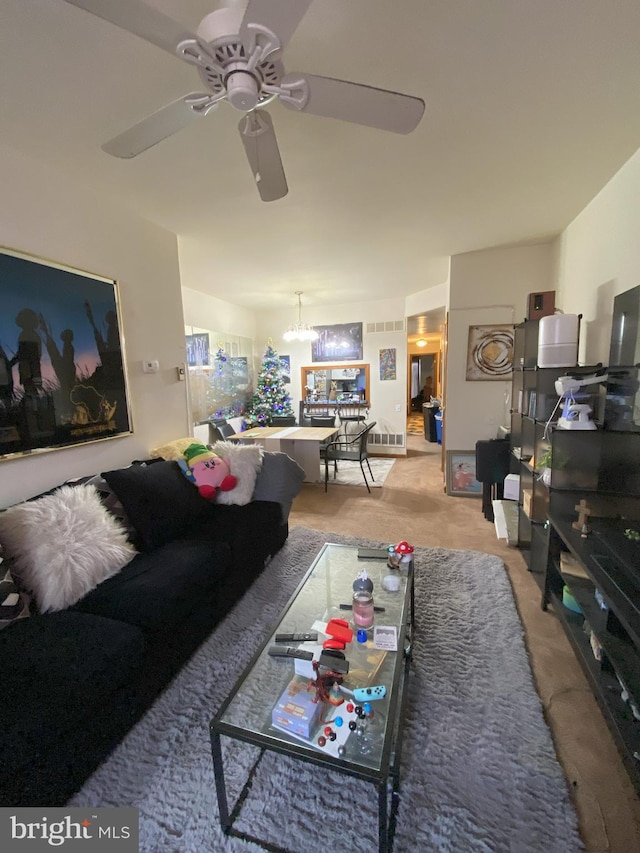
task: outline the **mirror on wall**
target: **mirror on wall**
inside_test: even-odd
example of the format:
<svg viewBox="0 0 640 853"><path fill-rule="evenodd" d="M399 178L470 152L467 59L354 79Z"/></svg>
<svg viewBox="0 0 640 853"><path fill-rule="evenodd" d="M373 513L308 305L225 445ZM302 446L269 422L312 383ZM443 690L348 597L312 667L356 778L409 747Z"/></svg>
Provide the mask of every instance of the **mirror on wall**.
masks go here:
<svg viewBox="0 0 640 853"><path fill-rule="evenodd" d="M193 424L199 424L211 418L229 418L243 415L253 390L254 382L252 339L185 325L185 336L191 416Z"/></svg>
<svg viewBox="0 0 640 853"><path fill-rule="evenodd" d="M304 402L333 402L337 403L354 402L370 402L369 364L335 365L327 364L320 366L306 366L301 368L301 380L302 398Z"/></svg>

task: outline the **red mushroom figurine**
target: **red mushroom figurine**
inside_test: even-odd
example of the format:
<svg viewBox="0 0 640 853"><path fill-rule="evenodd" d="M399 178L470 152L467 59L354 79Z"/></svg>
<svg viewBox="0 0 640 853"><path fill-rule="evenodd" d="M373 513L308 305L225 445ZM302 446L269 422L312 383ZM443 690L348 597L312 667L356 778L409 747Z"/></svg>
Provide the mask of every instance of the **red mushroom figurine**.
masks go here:
<svg viewBox="0 0 640 853"><path fill-rule="evenodd" d="M414 547L407 542L403 540L395 546L395 552L400 555L401 560L399 561L402 563L407 563L411 560L411 556L414 552Z"/></svg>

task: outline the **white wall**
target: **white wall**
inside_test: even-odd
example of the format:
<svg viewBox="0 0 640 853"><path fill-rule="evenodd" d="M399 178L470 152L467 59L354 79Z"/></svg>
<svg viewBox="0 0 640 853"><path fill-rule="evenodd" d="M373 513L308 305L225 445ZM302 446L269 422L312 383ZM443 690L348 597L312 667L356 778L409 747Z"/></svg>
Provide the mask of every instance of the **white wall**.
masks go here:
<svg viewBox="0 0 640 853"><path fill-rule="evenodd" d="M591 364L608 361L614 296L640 284L640 149L620 170L569 226L557 241L556 252L555 287L557 291L556 303L566 313L582 314L579 356L581 363Z"/></svg>
<svg viewBox="0 0 640 853"><path fill-rule="evenodd" d="M302 320L311 325L326 325L357 322L363 322L363 362L370 364L370 386L371 408L368 421L376 421L375 431L386 433L406 433L406 406L405 399L407 360L406 332L379 332L366 334L366 323L400 320L404 319L404 299L398 298L371 302L339 305L331 307L305 307L303 302ZM284 317L281 310L263 313L258 317L257 336L257 350L261 353L270 337L278 353L291 355L291 393L296 413L302 393L300 367L311 365L311 345L307 343L285 343L281 336L290 323L297 321L297 309L292 302L292 311ZM397 379L389 381L379 381L379 351L384 348L396 348ZM380 447L375 450L380 453L404 453L405 449Z"/></svg>
<svg viewBox="0 0 640 853"><path fill-rule="evenodd" d="M444 307L447 308L449 304L449 281L447 276L447 280L437 285L410 295L406 297L405 304L405 308L406 316L409 317Z"/></svg>
<svg viewBox="0 0 640 853"><path fill-rule="evenodd" d="M253 311L231 304L221 299L201 292L197 290L198 281L194 280L190 264L183 265L184 252L180 252L180 259L181 280L183 284L182 295L185 324L226 333L233 335L254 339L256 334L256 317Z"/></svg>
<svg viewBox="0 0 640 853"><path fill-rule="evenodd" d="M451 261L446 389L446 409L444 419L445 445L448 450L474 450L476 441L495 437L499 425L505 422L505 393L510 391L512 381L466 381L466 363L469 325L513 324L522 321L526 315L528 293L551 290L553 252L551 243L534 245L491 249L454 256Z"/></svg>
<svg viewBox="0 0 640 853"><path fill-rule="evenodd" d="M3 191L0 212L0 245L118 280L134 435L0 461L0 507L36 494L71 477L122 466L137 458L145 458L153 446L187 433L186 383L177 381L177 367L185 362L184 330L176 239L175 235L128 214L122 206L70 184L66 178L10 149L0 147L0 185ZM161 370L156 374L142 374L142 360L158 359Z"/></svg>

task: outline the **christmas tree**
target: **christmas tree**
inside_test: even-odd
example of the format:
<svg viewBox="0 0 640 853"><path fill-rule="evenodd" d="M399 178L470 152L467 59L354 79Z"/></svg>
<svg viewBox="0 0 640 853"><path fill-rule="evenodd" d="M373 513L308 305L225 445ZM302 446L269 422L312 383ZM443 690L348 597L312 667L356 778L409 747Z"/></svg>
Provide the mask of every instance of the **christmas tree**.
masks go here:
<svg viewBox="0 0 640 853"><path fill-rule="evenodd" d="M257 382L257 388L249 404L249 410L246 416L246 426L268 426L272 417L294 416L291 399L285 387L284 374L278 353L275 350L270 339L263 357L260 371Z"/></svg>

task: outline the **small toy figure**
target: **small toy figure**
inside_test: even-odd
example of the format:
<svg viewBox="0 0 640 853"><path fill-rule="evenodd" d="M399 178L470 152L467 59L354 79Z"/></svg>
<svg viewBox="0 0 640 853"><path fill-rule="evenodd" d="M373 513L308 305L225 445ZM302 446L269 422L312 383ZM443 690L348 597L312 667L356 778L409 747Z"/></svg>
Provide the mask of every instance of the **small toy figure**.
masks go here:
<svg viewBox="0 0 640 853"><path fill-rule="evenodd" d="M393 569L399 569L404 566L405 566L411 561L414 551L414 547L407 542L403 540L394 546L389 546L387 550L389 554L388 561L388 566Z"/></svg>
<svg viewBox="0 0 640 853"><path fill-rule="evenodd" d="M354 592L362 591L373 592L373 582L368 576L366 569L363 569L357 576L352 585Z"/></svg>
<svg viewBox="0 0 640 853"><path fill-rule="evenodd" d="M180 462L184 475L196 485L200 494L208 500L213 500L219 491L231 491L237 484L237 478L231 474L227 462L210 450L203 444L195 442L186 448L183 454L185 461Z"/></svg>

